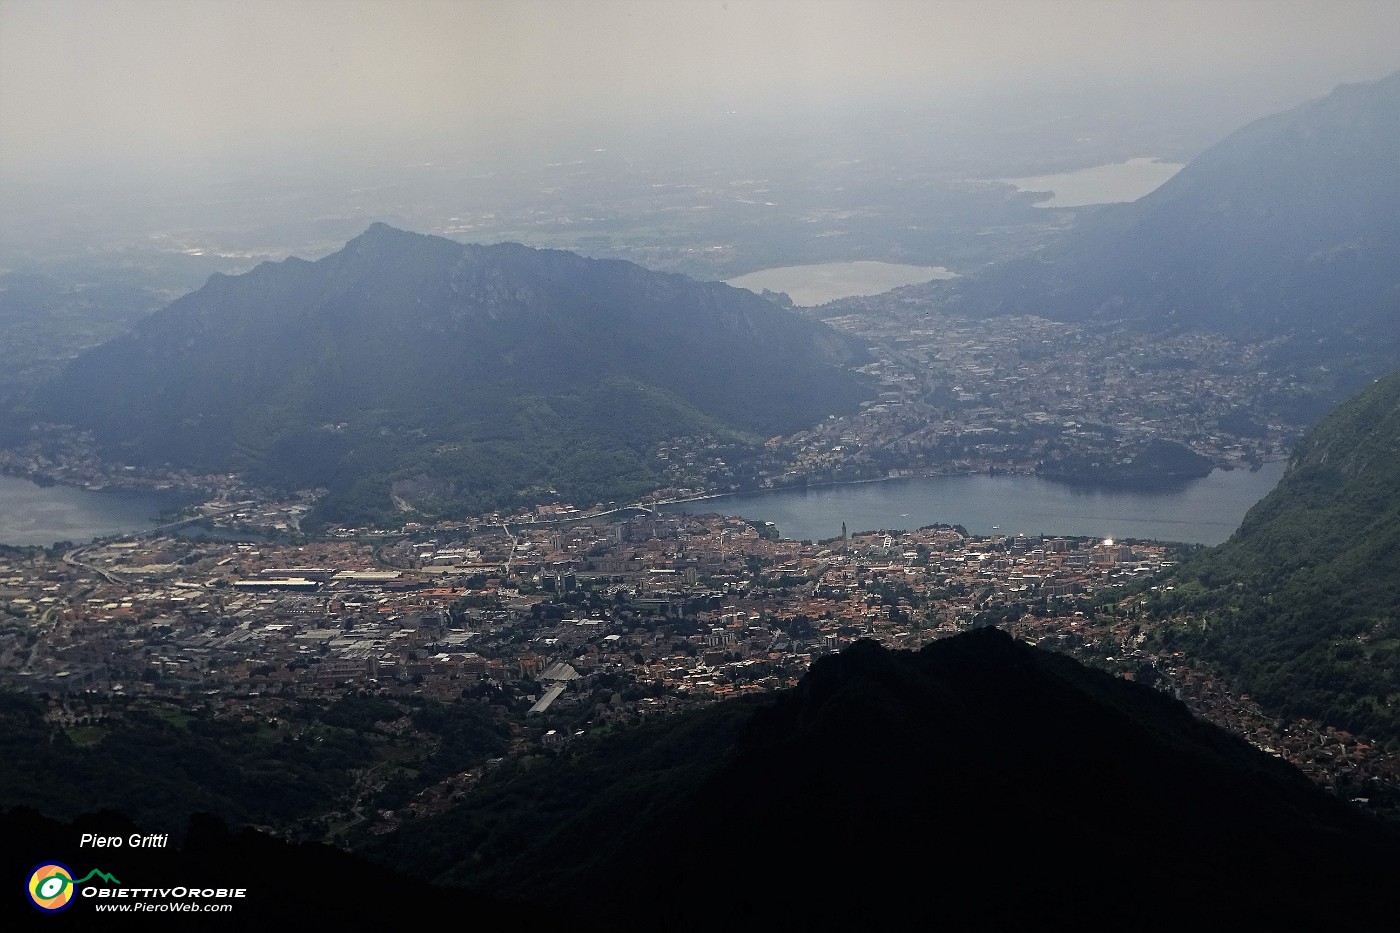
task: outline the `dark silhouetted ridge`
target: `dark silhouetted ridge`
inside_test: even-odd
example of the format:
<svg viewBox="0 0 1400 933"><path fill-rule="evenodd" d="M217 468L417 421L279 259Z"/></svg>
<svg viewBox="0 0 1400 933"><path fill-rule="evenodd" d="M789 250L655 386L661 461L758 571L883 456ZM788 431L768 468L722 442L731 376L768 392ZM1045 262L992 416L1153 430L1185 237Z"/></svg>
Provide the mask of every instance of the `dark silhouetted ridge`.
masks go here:
<svg viewBox="0 0 1400 933"><path fill-rule="evenodd" d="M1400 842L1393 832L1316 789L1294 768L1195 718L1176 700L1012 640L994 629L937 642L918 653L890 652L868 641L816 662L798 687L775 696L728 703L584 744L566 759L504 771L448 816L410 826L373 849L374 856L504 896L525 897L632 929L891 929L908 923L996 930L1053 925L1166 929L1186 924L1322 924L1343 913L1359 929L1380 929L1388 911L1375 898L1400 864Z"/></svg>

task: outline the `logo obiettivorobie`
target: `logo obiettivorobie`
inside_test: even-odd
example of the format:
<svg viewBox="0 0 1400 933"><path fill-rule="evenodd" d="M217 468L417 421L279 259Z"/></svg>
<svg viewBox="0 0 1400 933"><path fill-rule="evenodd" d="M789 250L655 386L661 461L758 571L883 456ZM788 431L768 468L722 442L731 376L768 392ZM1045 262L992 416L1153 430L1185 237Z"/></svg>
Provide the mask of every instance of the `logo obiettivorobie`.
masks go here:
<svg viewBox="0 0 1400 933"><path fill-rule="evenodd" d="M46 862L36 867L29 876L26 889L30 901L38 909L47 913L56 913L71 906L77 885L84 883L94 876L98 876L113 884L121 884L113 876L94 868L84 878L74 881L72 870L59 862Z"/></svg>
<svg viewBox="0 0 1400 933"><path fill-rule="evenodd" d="M56 862L49 862L36 867L30 874L27 885L27 892L30 900L36 908L51 913L60 911L70 906L74 895L73 873L67 866Z"/></svg>

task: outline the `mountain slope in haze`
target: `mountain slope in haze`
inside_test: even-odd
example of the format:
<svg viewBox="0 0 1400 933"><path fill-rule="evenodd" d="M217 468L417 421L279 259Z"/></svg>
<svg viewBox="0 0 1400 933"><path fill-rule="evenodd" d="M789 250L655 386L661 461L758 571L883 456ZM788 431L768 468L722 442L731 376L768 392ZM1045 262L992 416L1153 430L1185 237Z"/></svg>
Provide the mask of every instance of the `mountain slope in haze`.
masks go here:
<svg viewBox="0 0 1400 933"><path fill-rule="evenodd" d="M1394 918L1375 896L1400 867L1400 840L1393 831L1315 788L1296 769L1195 718L1172 698L985 629L929 645L920 652L890 652L869 641L816 661L798 687L780 694L731 701L575 745L570 754L529 767L508 761L455 810L369 843L366 854L439 881L551 905L629 929L896 929L913 917L932 925L985 929L1071 924L1163 929L1202 922L1306 927L1341 912L1359 929L1382 929Z"/></svg>
<svg viewBox="0 0 1400 933"><path fill-rule="evenodd" d="M796 429L859 403L867 387L846 365L864 352L845 337L740 289L647 271L635 265L507 244L474 247L376 224L337 253L315 262L265 263L243 276L219 276L142 323L132 333L82 355L45 393L37 415L90 428L121 459L248 472L254 479L284 485L323 485L332 489L326 512L341 520L372 518L390 509L391 493L430 514L445 507L475 511L527 502L550 490L581 504L638 493L655 484L656 442L675 436L700 434L755 440Z"/></svg>
<svg viewBox="0 0 1400 933"><path fill-rule="evenodd" d="M1400 90L1399 72L1376 82L1341 86L1325 97L1246 126L1198 156L1167 183L1136 202L1085 210L1076 227L1038 252L951 286L953 304L970 312L1035 314L1063 320L1128 319L1148 328L1204 328L1253 337L1291 333L1297 337L1284 351L1286 359L1364 365L1365 372L1350 373L1350 392L1400 363Z"/></svg>
<svg viewBox="0 0 1400 933"><path fill-rule="evenodd" d="M1305 716L1400 745L1400 372L1396 372L1342 405L1302 439L1277 487L1247 513L1238 531L1226 542L1179 567L1174 590L1154 593L1154 611L1164 618L1185 610L1205 622L1172 633L1177 644L1189 643L1228 670L1241 690L1290 716Z"/></svg>
<svg viewBox="0 0 1400 933"><path fill-rule="evenodd" d="M24 388L60 372L64 364L83 350L99 344L128 329L137 320L169 302L153 289L134 282L102 281L78 285L61 281L41 273L10 272L0 275L0 332L6 336L0 347L0 397L21 394Z"/></svg>

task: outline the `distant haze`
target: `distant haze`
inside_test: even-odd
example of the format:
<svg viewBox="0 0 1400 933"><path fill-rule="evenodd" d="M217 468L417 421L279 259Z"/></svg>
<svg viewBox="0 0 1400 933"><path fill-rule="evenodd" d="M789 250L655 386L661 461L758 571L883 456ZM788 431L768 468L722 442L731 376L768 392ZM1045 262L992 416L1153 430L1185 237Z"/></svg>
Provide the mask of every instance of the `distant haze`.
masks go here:
<svg viewBox="0 0 1400 933"><path fill-rule="evenodd" d="M1322 94L1339 82L1372 79L1400 66L1400 3L1182 0L1175 2L823 2L819 0L620 2L305 0L296 3L146 0L0 0L0 177L7 186L25 179L122 185L217 158L275 172L287 160L345 161L412 154L424 140L449 139L484 158L548 138L644 132L661 120L672 124L804 112L840 114L875 102L893 107L964 103L1022 94L1131 86L1216 87L1246 119Z"/></svg>

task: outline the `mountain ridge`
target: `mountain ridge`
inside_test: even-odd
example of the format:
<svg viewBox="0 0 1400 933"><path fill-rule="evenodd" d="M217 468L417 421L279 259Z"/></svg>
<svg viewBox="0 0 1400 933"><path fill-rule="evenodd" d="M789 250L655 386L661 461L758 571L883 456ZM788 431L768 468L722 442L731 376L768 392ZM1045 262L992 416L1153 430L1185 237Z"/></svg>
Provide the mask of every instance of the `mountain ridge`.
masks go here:
<svg viewBox="0 0 1400 933"><path fill-rule="evenodd" d="M169 462L212 471L241 470L268 484L330 487L324 514L348 520L393 514L388 486L405 479L437 492L420 503L427 514L455 509L477 512L526 503L550 488L582 505L644 492L659 485L654 446L672 436L708 435L751 445L854 407L869 394L868 381L848 368L865 354L855 341L741 289L648 270L620 260L600 260L513 244L467 245L375 224L335 253L313 262L297 259L263 263L242 276L219 276L140 323L131 333L85 353L44 389L34 415L93 429L111 456L131 462Z"/></svg>

